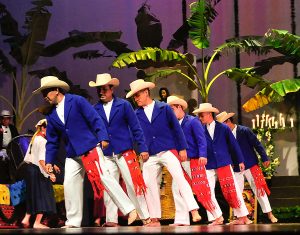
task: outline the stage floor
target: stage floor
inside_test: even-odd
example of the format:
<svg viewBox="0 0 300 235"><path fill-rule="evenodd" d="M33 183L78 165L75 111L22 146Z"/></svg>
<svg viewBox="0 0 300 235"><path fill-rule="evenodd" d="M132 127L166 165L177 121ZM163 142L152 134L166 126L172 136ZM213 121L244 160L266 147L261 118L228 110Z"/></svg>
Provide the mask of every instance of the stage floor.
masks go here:
<svg viewBox="0 0 300 235"><path fill-rule="evenodd" d="M64 229L60 228L42 229L0 229L0 234L35 234L39 233L46 234L160 234L158 233L167 234L216 234L220 233L225 234L269 234L300 234L300 223L279 223L277 224L262 224L240 225L221 225L215 226L201 225L197 225L177 227L173 227L165 225L160 227L127 226L116 227L112 228L92 227L74 228Z"/></svg>

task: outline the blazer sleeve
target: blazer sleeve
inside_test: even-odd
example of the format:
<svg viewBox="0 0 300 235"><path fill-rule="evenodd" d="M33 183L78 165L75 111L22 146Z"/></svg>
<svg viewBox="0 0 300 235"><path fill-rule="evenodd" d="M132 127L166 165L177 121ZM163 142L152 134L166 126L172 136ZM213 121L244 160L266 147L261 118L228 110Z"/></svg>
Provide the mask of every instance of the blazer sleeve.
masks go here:
<svg viewBox="0 0 300 235"><path fill-rule="evenodd" d="M264 162L269 161L269 159L263 146L260 141L259 141L257 137L250 129L251 128L246 127L245 131L247 135L247 138L249 142L255 149L261 157L262 161Z"/></svg>
<svg viewBox="0 0 300 235"><path fill-rule="evenodd" d="M187 143L182 129L174 113L174 112L169 105L164 106L166 107L167 117L168 117L170 126L173 132L173 135L176 140L177 149L178 151L182 150L187 149Z"/></svg>
<svg viewBox="0 0 300 235"><path fill-rule="evenodd" d="M99 142L104 141L102 140L109 141L107 130L104 123L102 119L95 109L85 98L81 97L80 96L80 101L79 103L81 112L84 117L88 123L91 128L92 129L93 129L96 135Z"/></svg>
<svg viewBox="0 0 300 235"><path fill-rule="evenodd" d="M131 104L128 102L126 102L125 105L125 113L127 121L133 136L134 141L136 142L139 153L144 152L148 152L148 147L146 146L144 134L139 122L138 118L137 118L136 114L133 109Z"/></svg>
<svg viewBox="0 0 300 235"><path fill-rule="evenodd" d="M204 129L200 121L196 118L194 118L191 123L192 131L194 138L197 143L198 150L199 154L199 157L207 157L207 143L205 135Z"/></svg>

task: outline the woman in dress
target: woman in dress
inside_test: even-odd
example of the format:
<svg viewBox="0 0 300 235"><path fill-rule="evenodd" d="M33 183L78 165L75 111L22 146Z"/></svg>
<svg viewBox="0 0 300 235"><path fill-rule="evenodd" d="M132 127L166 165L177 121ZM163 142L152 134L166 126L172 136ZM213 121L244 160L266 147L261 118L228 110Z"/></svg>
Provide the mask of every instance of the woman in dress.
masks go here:
<svg viewBox="0 0 300 235"><path fill-rule="evenodd" d="M47 141L46 138L46 132L47 120L42 118L36 125L36 131L32 138L28 148L23 162L20 167L20 171L25 181L26 185L26 213L22 221L22 226L26 228L30 227L30 218L32 215L36 215L35 222L34 220L33 228L49 228L49 227L41 223L42 218L44 214L49 214L56 213L56 205L55 201L53 188L52 183L56 181L56 177L54 173L47 174L45 170L45 146ZM60 173L60 169L55 165L54 169L56 173Z"/></svg>

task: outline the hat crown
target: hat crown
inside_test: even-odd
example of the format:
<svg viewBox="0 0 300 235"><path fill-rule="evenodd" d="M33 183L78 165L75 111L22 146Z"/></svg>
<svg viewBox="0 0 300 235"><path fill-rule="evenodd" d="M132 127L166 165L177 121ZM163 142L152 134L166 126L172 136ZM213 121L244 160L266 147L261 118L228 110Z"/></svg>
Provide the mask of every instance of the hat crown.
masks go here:
<svg viewBox="0 0 300 235"><path fill-rule="evenodd" d="M11 111L6 110L2 110L1 112L1 116L12 116L10 112Z"/></svg>
<svg viewBox="0 0 300 235"><path fill-rule="evenodd" d="M41 79L41 87L45 86L47 83L56 81L60 80L56 77L54 76L47 76L42 78Z"/></svg>
<svg viewBox="0 0 300 235"><path fill-rule="evenodd" d="M146 82L142 79L138 79L130 83L130 86L131 90L132 90L144 83Z"/></svg>
<svg viewBox="0 0 300 235"><path fill-rule="evenodd" d="M42 119L39 121L38 122L35 126L37 128L39 126L41 126L45 123L47 126L47 119Z"/></svg>
<svg viewBox="0 0 300 235"><path fill-rule="evenodd" d="M212 104L210 103L202 103L199 105L199 109L207 109L210 108L208 109L213 108Z"/></svg>
<svg viewBox="0 0 300 235"><path fill-rule="evenodd" d="M96 81L97 85L99 83L105 84L110 81L112 80L112 79L111 75L107 73L102 73L104 74L97 74Z"/></svg>
<svg viewBox="0 0 300 235"><path fill-rule="evenodd" d="M217 115L216 116L217 119L221 119L227 115L229 114L225 111L222 112Z"/></svg>

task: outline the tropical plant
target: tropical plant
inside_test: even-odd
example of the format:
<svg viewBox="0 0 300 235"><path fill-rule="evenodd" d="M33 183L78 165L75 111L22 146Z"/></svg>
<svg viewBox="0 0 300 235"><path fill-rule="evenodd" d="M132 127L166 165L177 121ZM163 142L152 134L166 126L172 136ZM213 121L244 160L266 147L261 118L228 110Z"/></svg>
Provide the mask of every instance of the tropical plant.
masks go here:
<svg viewBox="0 0 300 235"><path fill-rule="evenodd" d="M40 57L53 57L62 52L72 47L80 47L92 43L113 41L120 38L122 32L82 32L75 30L69 33L69 37L65 38L47 46L42 43L46 38L51 15L48 9L52 4L52 0L36 0L31 2L34 7L26 12L25 21L23 28L25 32L20 33L17 22L6 8L7 7L0 2L0 20L1 34L7 38L2 41L11 47L8 55L4 50L0 49L0 72L8 75L12 80L14 91L16 98L16 102L12 102L4 96L0 94L0 100L4 102L13 110L16 119L15 123L18 130L21 131L24 123L37 109L30 111L26 109L33 97L31 93L31 85L34 78L40 78L41 74L45 75L49 68L36 68L36 63ZM82 89L75 85L73 91L81 93ZM98 56L106 56L105 53L98 53ZM71 86L70 80L65 79ZM37 72L31 70L35 68Z"/></svg>
<svg viewBox="0 0 300 235"><path fill-rule="evenodd" d="M147 47L141 50L121 54L113 61L112 66L117 68L121 68L134 66L139 69L146 61L151 65L155 64L155 67L168 66L171 61L175 64L179 63L189 68L187 74L175 67L170 67L167 69L159 69L149 74L145 73L143 79L155 82L158 79L175 73L179 74L188 80L191 89L197 89L203 102L208 102L208 96L211 89L216 80L224 75L239 84L242 84L250 88L260 90L257 94L243 105L244 110L248 112L259 108L271 102L281 102L287 94L297 92L300 87L300 81L293 78L275 82L264 79L262 75L266 73L275 65L286 62L298 63L300 59L299 55L300 45L299 37L282 30L271 29L263 36L246 36L239 38L230 39L215 49L210 57L204 54L204 49L209 47L209 23L212 22L217 14L213 7L220 1L203 0L199 0L191 4L191 16L175 34L176 38L169 43L168 50ZM211 69L212 63L222 55L232 52L245 53L253 53L265 55L274 50L284 55L280 57L272 57L267 61L261 62L257 62L256 66L248 68L232 68L222 71L215 75L211 76ZM197 70L187 58L187 54L183 54L174 50L182 45L182 41L189 37L194 45L201 50L200 55L201 69L199 73Z"/></svg>

